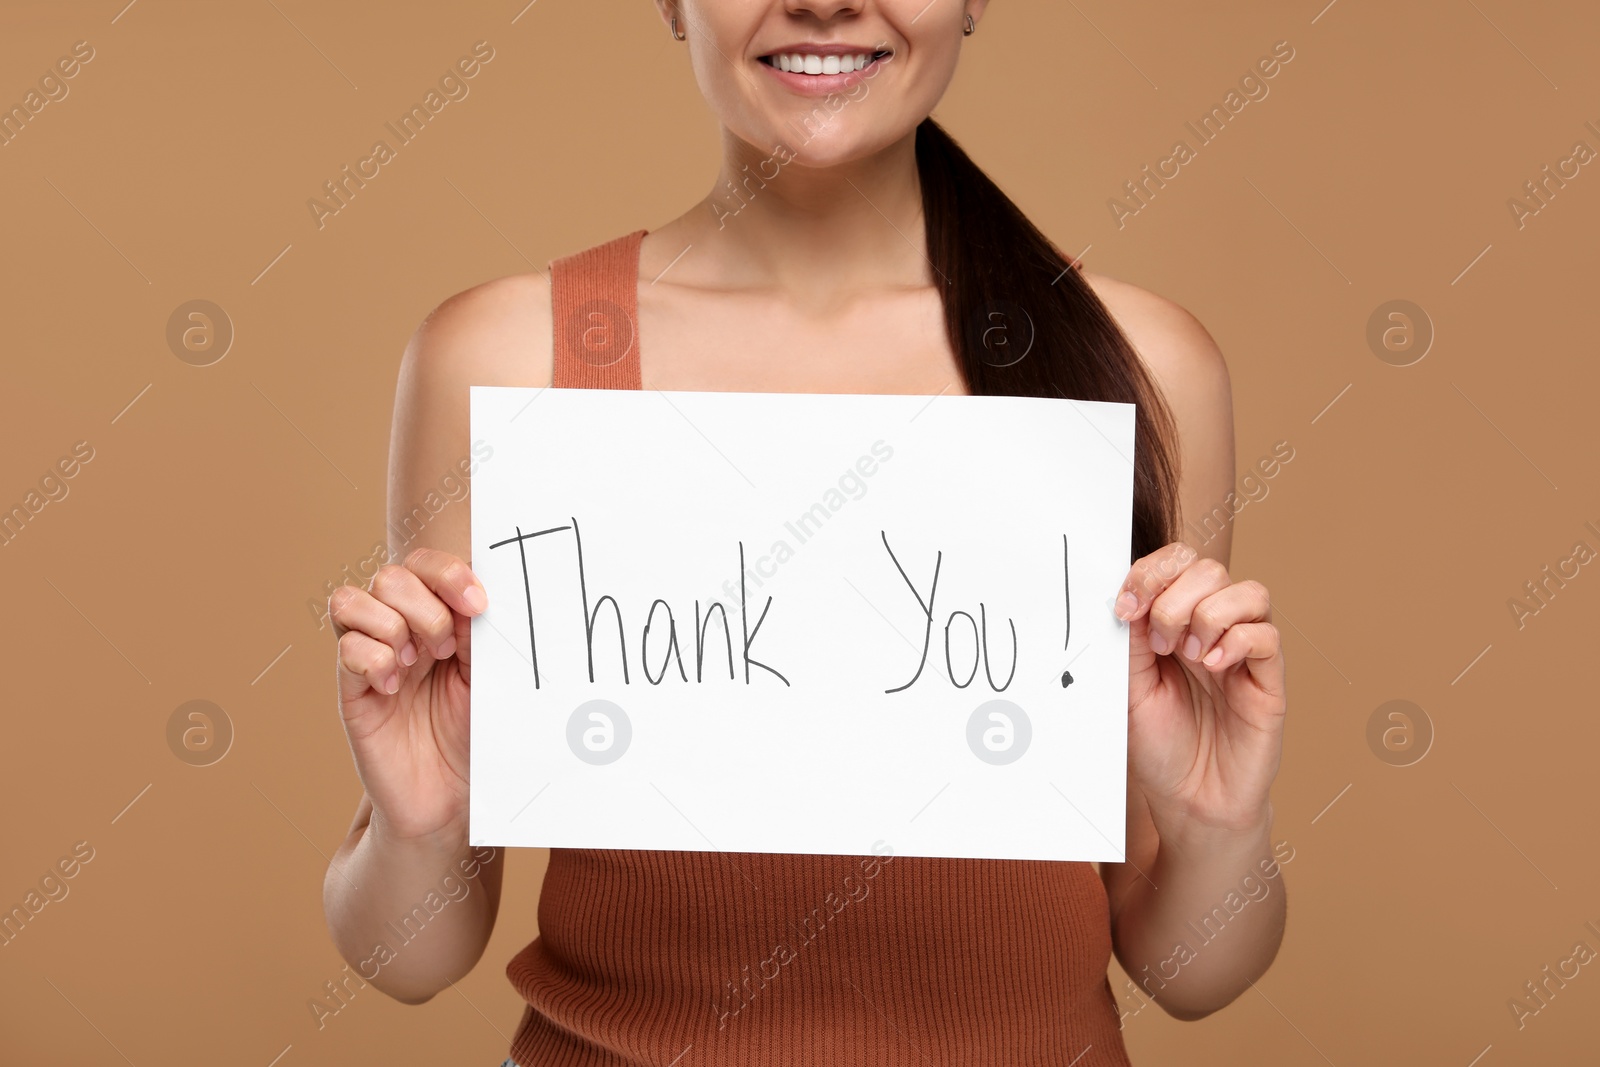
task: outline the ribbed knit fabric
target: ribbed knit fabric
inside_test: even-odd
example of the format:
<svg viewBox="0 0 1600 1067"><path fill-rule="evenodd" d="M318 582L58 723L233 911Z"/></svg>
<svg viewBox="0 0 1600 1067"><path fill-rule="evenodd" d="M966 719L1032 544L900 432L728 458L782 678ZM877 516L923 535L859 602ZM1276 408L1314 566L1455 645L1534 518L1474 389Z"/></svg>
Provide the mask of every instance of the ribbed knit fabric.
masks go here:
<svg viewBox="0 0 1600 1067"><path fill-rule="evenodd" d="M553 387L641 389L637 320L637 277L640 242L647 231L642 229L553 262L550 273L554 350Z"/></svg>
<svg viewBox="0 0 1600 1067"><path fill-rule="evenodd" d="M508 963L507 976L528 1004L508 1054L522 1067L752 1067L763 1065L926 1067L1049 1065L1057 1067L1129 1067L1107 971L1111 950L1107 898L1090 863L875 856L572 849L554 848L537 908L540 934ZM551 263L555 386L640 388L637 306L639 231Z"/></svg>

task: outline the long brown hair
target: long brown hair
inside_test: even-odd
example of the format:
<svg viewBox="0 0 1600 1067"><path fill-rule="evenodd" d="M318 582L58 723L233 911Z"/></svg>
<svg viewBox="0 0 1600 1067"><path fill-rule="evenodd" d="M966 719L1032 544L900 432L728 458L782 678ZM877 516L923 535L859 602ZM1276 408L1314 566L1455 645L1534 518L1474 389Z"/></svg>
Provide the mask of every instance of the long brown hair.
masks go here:
<svg viewBox="0 0 1600 1067"><path fill-rule="evenodd" d="M976 394L1055 397L1136 404L1131 562L1174 540L1177 515L1176 432L1169 409L1140 356L1078 270L973 161L931 116L918 125L915 146L930 259L941 287L948 337L961 365L969 391ZM1031 343L1020 352L1016 341L1031 322ZM1002 346L990 338L998 322L1009 335Z"/></svg>

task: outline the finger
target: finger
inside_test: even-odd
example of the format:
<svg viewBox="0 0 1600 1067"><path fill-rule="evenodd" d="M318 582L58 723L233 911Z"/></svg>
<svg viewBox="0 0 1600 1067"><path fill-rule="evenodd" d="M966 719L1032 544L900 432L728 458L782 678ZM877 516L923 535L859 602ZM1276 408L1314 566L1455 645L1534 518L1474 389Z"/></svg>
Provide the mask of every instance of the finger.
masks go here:
<svg viewBox="0 0 1600 1067"><path fill-rule="evenodd" d="M1284 661L1282 656L1281 634L1274 624L1266 622L1251 622L1236 625L1229 628L1202 662L1204 666L1215 674L1219 674L1240 663L1244 663L1255 682L1263 691L1276 696L1284 692Z"/></svg>
<svg viewBox="0 0 1600 1067"><path fill-rule="evenodd" d="M395 650L399 662L408 666L416 661L418 654L410 626L404 616L366 591L345 584L329 597L330 615L340 629L336 632L342 637L346 631L360 631L385 643Z"/></svg>
<svg viewBox="0 0 1600 1067"><path fill-rule="evenodd" d="M357 630L351 630L340 638L337 670L339 691L342 700L349 701L366 693L369 689L386 694L397 692L399 681L399 667L394 649L387 644Z"/></svg>
<svg viewBox="0 0 1600 1067"><path fill-rule="evenodd" d="M1184 637L1181 651L1184 657L1192 661L1200 661L1209 654L1214 644L1229 627L1237 624L1270 620L1270 602L1265 587L1256 581L1248 580L1228 585L1201 600L1192 610L1188 624L1188 636Z"/></svg>
<svg viewBox="0 0 1600 1067"><path fill-rule="evenodd" d="M390 564L381 568L373 580L371 590L372 596L401 615L410 631L419 637L423 646L437 659L447 659L455 650L454 625L455 618L450 607L426 585L421 577L407 566Z"/></svg>
<svg viewBox="0 0 1600 1067"><path fill-rule="evenodd" d="M406 557L405 566L416 574L424 584L453 610L470 618L486 609L488 603L487 592L468 564L456 555L441 550L423 547L414 550Z"/></svg>
<svg viewBox="0 0 1600 1067"><path fill-rule="evenodd" d="M1184 648L1193 611L1200 602L1228 586L1231 580L1224 564L1212 558L1203 558L1192 563L1155 598L1149 609L1150 632L1149 639L1152 649L1158 654L1175 654Z"/></svg>
<svg viewBox="0 0 1600 1067"><path fill-rule="evenodd" d="M473 620L460 614L454 614L455 619L456 657L462 669L464 677L470 682L471 649L471 637L473 625Z"/></svg>
<svg viewBox="0 0 1600 1067"><path fill-rule="evenodd" d="M1114 611L1117 616L1127 622L1135 619L1150 606L1154 599L1199 558L1198 552L1183 542L1173 542L1143 557L1134 563L1120 588Z"/></svg>

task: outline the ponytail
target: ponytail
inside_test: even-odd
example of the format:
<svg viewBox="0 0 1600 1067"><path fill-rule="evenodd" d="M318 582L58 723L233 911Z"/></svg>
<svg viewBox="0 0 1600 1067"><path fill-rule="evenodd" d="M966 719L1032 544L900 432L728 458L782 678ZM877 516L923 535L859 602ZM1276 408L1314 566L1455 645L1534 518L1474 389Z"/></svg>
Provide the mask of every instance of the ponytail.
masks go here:
<svg viewBox="0 0 1600 1067"><path fill-rule="evenodd" d="M1177 520L1175 432L1169 409L1142 359L1076 268L931 117L917 128L915 148L926 224L928 255L941 284L947 334L971 393L982 395L1051 396L1080 400L1136 404L1131 562L1174 540ZM997 313L1014 332L1024 317L1032 323L1031 345L1020 356L1006 345L989 345L987 338Z"/></svg>

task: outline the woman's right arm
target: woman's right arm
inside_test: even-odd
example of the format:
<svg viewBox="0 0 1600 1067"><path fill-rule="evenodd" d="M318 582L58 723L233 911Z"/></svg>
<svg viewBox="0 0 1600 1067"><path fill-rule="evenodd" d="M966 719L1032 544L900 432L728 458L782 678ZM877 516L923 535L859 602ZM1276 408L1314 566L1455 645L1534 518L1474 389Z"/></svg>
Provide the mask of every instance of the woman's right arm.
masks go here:
<svg viewBox="0 0 1600 1067"><path fill-rule="evenodd" d="M325 914L335 946L363 979L403 1003L422 1003L470 971L485 950L496 919L503 875L502 851L470 848L467 837L471 618L487 606L484 591L470 569L470 498L450 490L465 484L471 463L467 386L473 385L549 385L548 341L541 354L538 341L549 334L548 287L541 275L520 275L480 285L442 302L419 326L401 361L390 448L387 506L390 559L366 590L343 585L329 599L339 639L337 675L340 714L364 791L349 833L332 858L324 882Z"/></svg>

